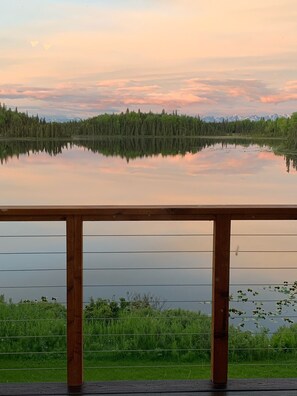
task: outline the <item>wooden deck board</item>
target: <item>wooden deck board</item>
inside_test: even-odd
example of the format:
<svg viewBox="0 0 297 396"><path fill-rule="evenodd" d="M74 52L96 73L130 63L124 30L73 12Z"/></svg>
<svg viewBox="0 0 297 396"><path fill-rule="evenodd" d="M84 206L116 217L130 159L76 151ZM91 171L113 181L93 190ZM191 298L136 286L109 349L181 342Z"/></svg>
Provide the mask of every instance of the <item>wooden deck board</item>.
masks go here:
<svg viewBox="0 0 297 396"><path fill-rule="evenodd" d="M3 396L29 395L33 396L38 395L56 396L73 395L131 395L135 396L164 395L187 396L196 394L200 396L213 395L230 395L234 396L239 395L259 395L266 396L270 395L274 396L287 395L289 396L297 394L297 379L274 379L272 380L230 380L226 389L214 389L212 383L206 380L170 381L121 381L107 382L87 383L83 385L81 389L69 391L66 384L60 383L0 384L0 395Z"/></svg>

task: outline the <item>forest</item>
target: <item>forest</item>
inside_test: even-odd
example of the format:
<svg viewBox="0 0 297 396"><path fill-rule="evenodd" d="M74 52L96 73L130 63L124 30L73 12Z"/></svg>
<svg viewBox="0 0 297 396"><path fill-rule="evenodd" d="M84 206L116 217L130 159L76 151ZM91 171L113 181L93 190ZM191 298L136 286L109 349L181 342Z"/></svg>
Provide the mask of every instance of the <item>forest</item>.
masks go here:
<svg viewBox="0 0 297 396"><path fill-rule="evenodd" d="M252 121L248 119L239 121L205 122L199 117L194 117L185 115L169 114L164 111L158 114L151 112L147 113L137 112L127 110L119 114L102 114L89 119L64 122L47 122L45 119L19 112L17 108L13 110L0 103L0 137L19 138L34 138L38 139L51 138L69 138L74 136L85 137L165 137L222 136L235 135L248 137L253 136L275 137L287 139L291 146L297 147L297 112L292 114L290 118L281 117L275 120L266 120Z"/></svg>

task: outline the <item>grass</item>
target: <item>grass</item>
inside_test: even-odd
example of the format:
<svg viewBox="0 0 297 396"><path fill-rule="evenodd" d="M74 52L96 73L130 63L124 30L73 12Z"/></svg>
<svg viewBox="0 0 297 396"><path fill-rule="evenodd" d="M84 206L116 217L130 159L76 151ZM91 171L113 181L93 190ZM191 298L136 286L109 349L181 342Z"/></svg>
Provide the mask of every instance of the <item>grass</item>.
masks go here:
<svg viewBox="0 0 297 396"><path fill-rule="evenodd" d="M61 359L41 360L37 360L33 361L26 359L0 358L0 382L66 382L66 361Z"/></svg>
<svg viewBox="0 0 297 396"><path fill-rule="evenodd" d="M210 318L198 312L177 309L161 310L157 300L149 296L136 296L131 302L121 298L119 303L108 300L91 300L84 310L84 352L85 381L92 381L172 379L210 379ZM45 298L34 302L30 301L17 303L6 302L3 296L0 300L0 382L66 382L66 310L60 303L48 302ZM229 336L229 370L230 378L280 378L297 377L297 323L286 327L281 327L271 336L265 331L254 334L241 328L230 327Z"/></svg>
<svg viewBox="0 0 297 396"><path fill-rule="evenodd" d="M84 360L84 377L85 381L103 381L126 380L159 380L182 379L210 379L210 365L206 363L200 362L187 363L179 362L144 360L125 360L121 359L120 361L97 360ZM32 360L22 359L16 360L8 359L0 359L0 382L66 382L66 362L62 359ZM278 361L266 360L253 363L229 363L229 378L296 378L297 374L297 365L296 360L292 359Z"/></svg>
<svg viewBox="0 0 297 396"><path fill-rule="evenodd" d="M262 361L258 361L254 363L246 364L229 364L229 379L239 379L258 378L262 379L277 378L297 378L297 364L296 360L290 359L291 360L278 361L274 362L270 360Z"/></svg>

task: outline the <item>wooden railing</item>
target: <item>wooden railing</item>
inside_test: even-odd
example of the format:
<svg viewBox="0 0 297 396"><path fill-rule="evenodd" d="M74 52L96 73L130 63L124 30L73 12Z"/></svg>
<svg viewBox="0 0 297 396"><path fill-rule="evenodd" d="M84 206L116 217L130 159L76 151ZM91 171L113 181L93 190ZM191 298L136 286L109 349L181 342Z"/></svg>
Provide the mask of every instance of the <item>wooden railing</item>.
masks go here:
<svg viewBox="0 0 297 396"><path fill-rule="evenodd" d="M0 207L0 221L64 221L67 225L67 355L68 387L79 387L83 382L83 333L82 329L83 317L83 222L88 221L206 221L214 221L213 241L212 308L211 365L211 379L215 386L225 386L228 379L228 338L230 247L231 224L233 220L297 220L297 205L289 206L129 206L125 207L115 206L61 207Z"/></svg>

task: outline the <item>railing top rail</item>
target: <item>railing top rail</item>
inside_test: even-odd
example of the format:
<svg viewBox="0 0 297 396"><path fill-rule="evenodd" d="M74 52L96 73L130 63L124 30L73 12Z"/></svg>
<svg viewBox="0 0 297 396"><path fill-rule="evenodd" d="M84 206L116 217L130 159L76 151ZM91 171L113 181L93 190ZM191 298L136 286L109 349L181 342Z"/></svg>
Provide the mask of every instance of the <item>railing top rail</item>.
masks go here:
<svg viewBox="0 0 297 396"><path fill-rule="evenodd" d="M214 220L218 216L229 216L233 220L268 220L297 219L297 205L178 205L176 206L164 205L147 206L143 205L119 206L103 206L0 206L0 221L34 221L38 220L53 221L62 221L71 216L81 216L83 221L154 221L162 220L166 221L183 220Z"/></svg>

